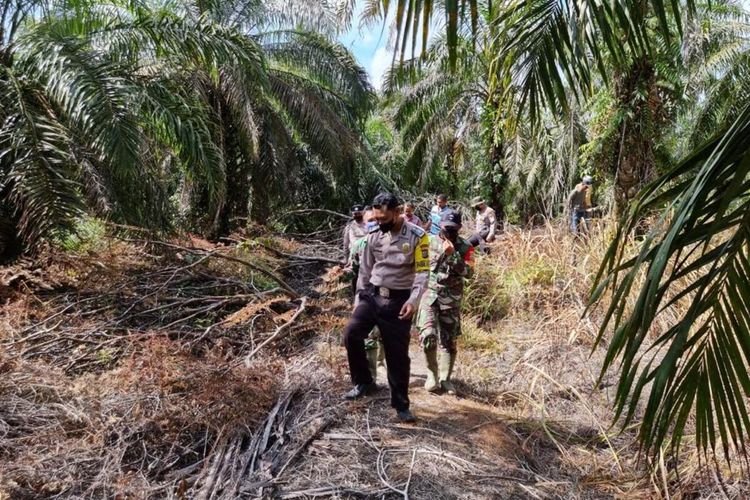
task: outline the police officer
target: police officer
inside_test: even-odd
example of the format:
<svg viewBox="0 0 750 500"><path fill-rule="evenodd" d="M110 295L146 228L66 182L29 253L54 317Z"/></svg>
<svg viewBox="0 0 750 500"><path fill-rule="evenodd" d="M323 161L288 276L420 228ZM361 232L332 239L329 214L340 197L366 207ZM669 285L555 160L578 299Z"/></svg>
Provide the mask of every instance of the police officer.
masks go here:
<svg viewBox="0 0 750 500"><path fill-rule="evenodd" d="M480 197L474 197L471 202L472 207L476 210L476 219L475 223L476 229L476 233L471 236L468 241L475 247L478 246L483 253L489 253L489 248L485 247L484 242L494 242L497 222L496 213L491 207L487 206L486 202Z"/></svg>
<svg viewBox="0 0 750 500"><path fill-rule="evenodd" d="M439 236L430 236L430 274L428 288L421 302L417 322L420 333L420 343L425 355L428 373L425 389L430 392L435 392L442 388L447 394L455 394L455 389L451 381L451 377L457 352L456 340L461 333L460 325L461 321L460 311L465 279L472 275L472 256L474 248L468 241L459 236L461 225L461 217L459 213L452 211L442 215L440 226L441 230ZM440 356L438 360L438 347Z"/></svg>
<svg viewBox="0 0 750 500"><path fill-rule="evenodd" d="M360 204L353 205L351 210L352 220L344 227L343 244L344 255L347 263L350 255L351 247L357 240L367 235L366 224L364 220L364 215L365 207Z"/></svg>
<svg viewBox="0 0 750 500"><path fill-rule="evenodd" d="M374 326L378 326L384 347L391 397L391 406L396 409L400 421L411 422L415 420L409 409L408 389L410 372L410 359L408 353L411 322L429 278L429 240L424 230L406 222L400 217L399 202L393 194L381 193L374 199L372 207L379 226L368 234L367 243L361 259L357 288L359 301L345 330L344 337L351 376L354 388L343 396L347 399L356 399L374 391L376 387L369 370L364 341Z"/></svg>

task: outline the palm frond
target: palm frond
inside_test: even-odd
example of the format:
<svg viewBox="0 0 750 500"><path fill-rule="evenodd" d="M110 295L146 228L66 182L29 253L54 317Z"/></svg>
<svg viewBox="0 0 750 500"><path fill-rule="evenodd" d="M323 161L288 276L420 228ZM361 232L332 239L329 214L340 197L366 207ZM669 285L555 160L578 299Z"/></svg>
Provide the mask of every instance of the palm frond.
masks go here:
<svg viewBox="0 0 750 500"><path fill-rule="evenodd" d="M80 214L83 207L71 165L72 156L69 146L71 139L50 113L49 108L40 98L40 89L18 77L10 69L4 68L0 74L0 101L4 118L0 131L0 162L2 177L0 181L0 192L3 198L9 200L14 209L14 215L18 220L18 231L28 246L33 247L52 230L69 227L76 215Z"/></svg>
<svg viewBox="0 0 750 500"><path fill-rule="evenodd" d="M638 431L644 449L656 457L667 443L677 452L687 425L693 425L699 450L715 452L720 445L728 461L736 451L746 456L745 444L750 428L746 402L750 394L748 367L750 356L750 316L748 280L750 276L750 151L746 145L750 132L750 107L746 107L728 131L718 136L642 192L619 227L600 270L592 302L602 300L605 289L612 293L598 341L603 342L610 328L614 332L609 341L603 372L619 361L621 372L616 399L617 413L625 425L634 420L641 397L648 398ZM632 257L627 236L644 216L660 209L663 215ZM680 305L680 318L650 343L649 330L663 310Z"/></svg>

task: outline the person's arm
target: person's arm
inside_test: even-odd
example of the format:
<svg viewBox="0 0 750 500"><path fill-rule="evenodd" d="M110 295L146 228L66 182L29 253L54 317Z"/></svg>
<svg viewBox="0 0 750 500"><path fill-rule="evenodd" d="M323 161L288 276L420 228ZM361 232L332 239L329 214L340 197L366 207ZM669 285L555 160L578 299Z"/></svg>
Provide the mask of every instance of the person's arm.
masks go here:
<svg viewBox="0 0 750 500"><path fill-rule="evenodd" d="M419 239L414 252L415 270L415 274L409 298L406 304L411 304L415 309L419 303L420 299L428 284L430 269L430 265L429 238L427 234L423 234Z"/></svg>
<svg viewBox="0 0 750 500"><path fill-rule="evenodd" d="M487 238L488 242L494 241L495 237L496 227L497 223L497 219L494 210L493 210L488 214L488 218L490 222L490 226L489 231Z"/></svg>
<svg viewBox="0 0 750 500"><path fill-rule="evenodd" d="M350 244L349 225L347 224L344 229L343 242L343 249L346 263L349 261L350 253L351 247L350 249L351 242Z"/></svg>
<svg viewBox="0 0 750 500"><path fill-rule="evenodd" d="M467 251L463 258L465 264L463 277L467 279L472 278L474 271L474 257L473 259L474 251L474 247L470 246Z"/></svg>
<svg viewBox="0 0 750 500"><path fill-rule="evenodd" d="M373 265L374 265L374 257L372 251L372 245L371 236L367 235L364 249L361 256L357 284L357 292L365 288L369 283Z"/></svg>
<svg viewBox="0 0 750 500"><path fill-rule="evenodd" d="M573 189L569 195L567 201L566 207L568 211L572 211L575 197L576 197L577 189Z"/></svg>

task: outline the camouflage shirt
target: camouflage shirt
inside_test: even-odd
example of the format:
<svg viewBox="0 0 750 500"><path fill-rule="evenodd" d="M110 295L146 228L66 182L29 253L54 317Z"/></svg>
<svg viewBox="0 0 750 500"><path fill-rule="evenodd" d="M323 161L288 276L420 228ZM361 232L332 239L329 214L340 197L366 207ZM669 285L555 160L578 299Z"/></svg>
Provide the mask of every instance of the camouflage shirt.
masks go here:
<svg viewBox="0 0 750 500"><path fill-rule="evenodd" d="M367 238L365 237L357 239L351 247L349 258L353 272L356 276L359 272L362 256L367 244Z"/></svg>
<svg viewBox="0 0 750 500"><path fill-rule="evenodd" d="M460 307L463 294L464 280L472 276L473 254L474 248L464 239L459 237L455 245L456 251L450 256L444 254L443 247L443 240L438 236L430 236L430 272L428 288L423 299L427 305L439 304L440 309L456 309Z"/></svg>

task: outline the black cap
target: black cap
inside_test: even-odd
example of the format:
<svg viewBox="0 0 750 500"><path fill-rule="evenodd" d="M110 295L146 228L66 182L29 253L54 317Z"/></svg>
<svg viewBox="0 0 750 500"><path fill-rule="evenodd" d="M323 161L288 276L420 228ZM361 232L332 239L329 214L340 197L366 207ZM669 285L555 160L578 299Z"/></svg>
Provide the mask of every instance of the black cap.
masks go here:
<svg viewBox="0 0 750 500"><path fill-rule="evenodd" d="M383 209L387 209L392 210L399 206L399 200L394 194L390 193L379 193L374 199L372 204L373 208Z"/></svg>
<svg viewBox="0 0 750 500"><path fill-rule="evenodd" d="M359 204L356 204L352 206L351 211L352 213L363 212L365 209L363 205Z"/></svg>
<svg viewBox="0 0 750 500"><path fill-rule="evenodd" d="M440 225L444 227L459 227L462 225L461 220L461 214L455 211L451 210L444 213L441 218Z"/></svg>

